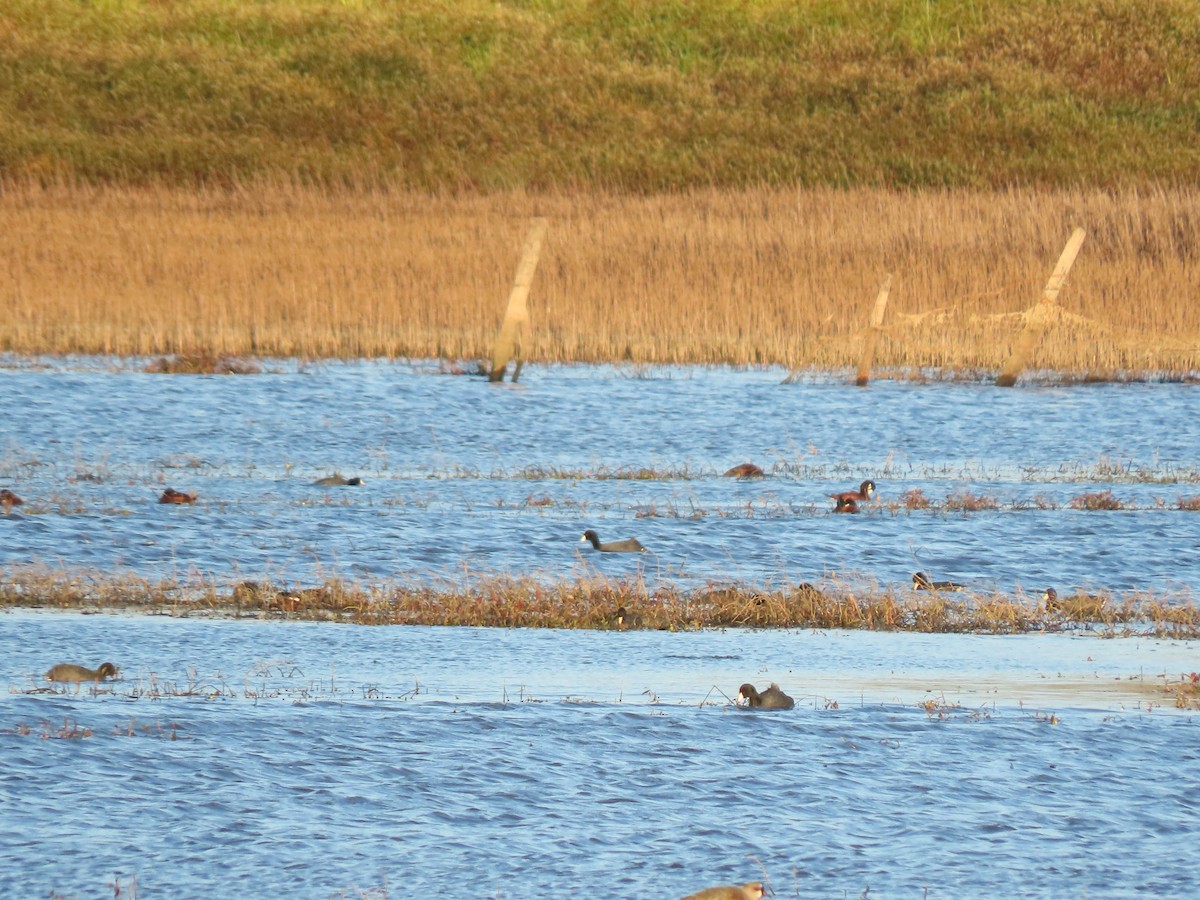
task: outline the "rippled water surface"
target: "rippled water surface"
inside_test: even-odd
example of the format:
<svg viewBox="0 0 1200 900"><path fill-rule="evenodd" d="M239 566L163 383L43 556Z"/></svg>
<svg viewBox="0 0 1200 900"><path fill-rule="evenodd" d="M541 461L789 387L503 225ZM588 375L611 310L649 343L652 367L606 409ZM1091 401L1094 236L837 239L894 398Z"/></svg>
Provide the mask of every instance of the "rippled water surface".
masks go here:
<svg viewBox="0 0 1200 900"><path fill-rule="evenodd" d="M113 896L106 883L136 879L143 896L355 896L387 886L391 896L674 898L709 884L770 877L779 896L837 897L990 896L1078 897L1195 896L1200 880L1191 850L1200 836L1200 719L1159 705L1158 677L1195 663L1200 646L1165 641L1057 635L1009 637L733 631L679 634L394 627L14 612L0 619L0 802L0 896ZM66 648L121 661L122 679L97 687L39 690L38 674ZM732 709L725 698L743 680L778 681L799 699L796 710L760 713Z"/></svg>
<svg viewBox="0 0 1200 900"><path fill-rule="evenodd" d="M28 501L1 521L0 564L32 561L177 578L195 574L221 582L268 576L294 585L336 576L373 580L460 574L465 570L572 577L584 566L673 580L812 581L835 576L904 584L916 568L985 588L1194 591L1200 571L1200 518L1177 508L1181 498L1200 496L1200 424L1194 385L1118 384L1000 390L981 384L879 382L864 391L831 379L784 385L780 370L529 368L517 387L433 374L435 366L366 363L278 366L257 377L145 375L129 364L86 361L0 371L0 483ZM992 497L1000 508L981 512L912 511L886 506L914 488L939 503L965 492ZM867 478L877 481L883 504L857 516L832 516L827 495ZM654 553L635 558L581 553L578 537L589 526L608 539L637 535ZM1103 512L1071 509L1072 499L1108 489L1127 509ZM721 478L726 468L748 459L774 473L764 481ZM156 501L165 486L200 494L194 507L160 506ZM311 482L333 472L366 478L362 488L319 488ZM601 477L644 469L663 478Z"/></svg>
<svg viewBox="0 0 1200 900"><path fill-rule="evenodd" d="M1192 849L1200 836L1200 719L1171 707L1161 683L1200 668L1197 643L1073 634L1010 636L725 631L692 633L490 630L13 611L0 620L0 896L110 897L136 880L140 896L363 896L674 898L708 885L767 877L780 897L1194 897L1200 890ZM257 377L146 375L127 362L86 359L0 369L0 484L27 500L0 518L0 568L30 565L229 582L252 577L302 585L338 575L373 582L501 571L564 579L595 571L687 583L846 579L903 587L916 567L988 590L1147 589L1187 603L1200 583L1200 513L1178 509L1179 499L1200 494L1200 424L1192 385L1099 385L1001 390L978 384L880 382L863 391L826 378L785 385L780 370L532 368L517 387L435 374L435 365L280 363ZM736 710L727 701L742 681L778 682L799 700L795 710L763 714ZM113 684L49 689L40 674L61 660L96 665L108 658L122 669ZM915 488L939 504L964 491L993 496L999 508L970 513L898 508L892 501ZM876 479L881 501L858 516L832 516L826 494ZM577 539L588 526L608 539L637 535L653 554L593 555ZM1071 498L1109 489L1126 509L1072 510ZM734 481L719 473L748 459L772 472L764 481ZM335 471L366 478L363 488L319 488L312 480ZM165 486L200 494L194 507L157 504ZM607 477L644 468L661 478Z"/></svg>

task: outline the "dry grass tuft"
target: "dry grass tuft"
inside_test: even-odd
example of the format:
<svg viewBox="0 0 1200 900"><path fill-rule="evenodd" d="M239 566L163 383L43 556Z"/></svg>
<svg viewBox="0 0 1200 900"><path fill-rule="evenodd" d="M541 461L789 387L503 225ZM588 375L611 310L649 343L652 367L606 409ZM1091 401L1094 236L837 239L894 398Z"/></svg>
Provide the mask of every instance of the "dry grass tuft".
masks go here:
<svg viewBox="0 0 1200 900"><path fill-rule="evenodd" d="M931 501L926 497L922 490L914 488L907 491L900 497L900 506L909 510L923 510L930 509L932 505Z"/></svg>
<svg viewBox="0 0 1200 900"><path fill-rule="evenodd" d="M1200 672L1182 673L1178 682L1167 679L1164 688L1165 692L1174 696L1175 706L1182 709L1200 709Z"/></svg>
<svg viewBox="0 0 1200 900"><path fill-rule="evenodd" d="M144 370L149 373L168 374L231 374L238 375L259 374L262 370L256 363L242 358L230 356L218 356L206 351L198 352L175 354L157 359L147 364Z"/></svg>
<svg viewBox="0 0 1200 900"><path fill-rule="evenodd" d="M1177 501L1177 508L1181 510L1190 511L1200 511L1200 495L1194 495L1186 497L1180 496Z"/></svg>
<svg viewBox="0 0 1200 900"><path fill-rule="evenodd" d="M987 510L996 510L1000 508L999 503L994 497L976 495L968 491L963 491L958 493L947 496L944 507L949 511L956 511L969 512Z"/></svg>
<svg viewBox="0 0 1200 900"><path fill-rule="evenodd" d="M1083 510L1119 510L1125 508L1124 504L1108 490L1104 491L1083 493L1072 498L1069 505L1072 509Z"/></svg>

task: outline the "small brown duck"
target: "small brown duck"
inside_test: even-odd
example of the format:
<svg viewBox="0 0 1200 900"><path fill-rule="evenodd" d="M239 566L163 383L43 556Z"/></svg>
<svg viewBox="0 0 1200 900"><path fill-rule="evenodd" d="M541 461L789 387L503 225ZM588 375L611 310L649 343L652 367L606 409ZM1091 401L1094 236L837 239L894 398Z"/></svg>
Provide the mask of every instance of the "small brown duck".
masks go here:
<svg viewBox="0 0 1200 900"><path fill-rule="evenodd" d="M605 543L601 542L596 531L589 529L584 532L580 542L590 542L594 549L600 552L647 552L646 548L635 537L619 541Z"/></svg>
<svg viewBox="0 0 1200 900"><path fill-rule="evenodd" d="M857 501L846 497L837 498L835 507L831 512L841 514L855 514L860 512Z"/></svg>
<svg viewBox="0 0 1200 900"><path fill-rule="evenodd" d="M724 473L724 477L747 478L763 478L765 474L762 468L750 462L745 462L731 468Z"/></svg>
<svg viewBox="0 0 1200 900"><path fill-rule="evenodd" d="M864 480L860 485L858 490L846 491L829 495L832 498L839 502L847 500L857 503L869 501L875 492L876 486L872 480Z"/></svg>
<svg viewBox="0 0 1200 900"><path fill-rule="evenodd" d="M344 478L340 474L336 474L315 480L313 484L317 486L360 486L365 484L365 480L357 476L349 478Z"/></svg>
<svg viewBox="0 0 1200 900"><path fill-rule="evenodd" d="M20 506L25 503L21 498L9 489L0 489L0 505L6 512L14 506Z"/></svg>
<svg viewBox="0 0 1200 900"><path fill-rule="evenodd" d="M198 498L198 494L181 492L169 487L168 487L160 497L158 502L162 504L187 504L194 503Z"/></svg>
<svg viewBox="0 0 1200 900"><path fill-rule="evenodd" d="M764 884L756 881L746 883L740 886L731 885L708 888L682 898L682 900L760 900L764 895L766 891Z"/></svg>
<svg viewBox="0 0 1200 900"><path fill-rule="evenodd" d="M639 629L643 627L643 618L640 613L628 611L625 606L620 606L613 615L610 621L611 627L617 630Z"/></svg>
<svg viewBox="0 0 1200 900"><path fill-rule="evenodd" d="M931 581L927 574L923 572L917 572L913 574L913 590L919 591L924 590L928 591L949 592L961 591L965 589L965 586L951 581Z"/></svg>
<svg viewBox="0 0 1200 900"><path fill-rule="evenodd" d="M760 693L752 684L746 683L741 686L737 697L737 703L745 701L749 707L767 709L792 709L794 705L794 700L780 689L776 683L772 682L766 690Z"/></svg>
<svg viewBox="0 0 1200 900"><path fill-rule="evenodd" d="M1060 597L1052 586L1043 592L1042 597L1046 611L1060 613L1072 619L1085 620L1099 619L1103 614L1107 602L1105 597L1091 594L1076 594L1066 597Z"/></svg>
<svg viewBox="0 0 1200 900"><path fill-rule="evenodd" d="M45 674L46 680L54 682L79 683L84 682L99 682L109 678L115 678L118 672L117 668L110 662L103 662L98 669L93 670L75 664L61 663L54 666Z"/></svg>

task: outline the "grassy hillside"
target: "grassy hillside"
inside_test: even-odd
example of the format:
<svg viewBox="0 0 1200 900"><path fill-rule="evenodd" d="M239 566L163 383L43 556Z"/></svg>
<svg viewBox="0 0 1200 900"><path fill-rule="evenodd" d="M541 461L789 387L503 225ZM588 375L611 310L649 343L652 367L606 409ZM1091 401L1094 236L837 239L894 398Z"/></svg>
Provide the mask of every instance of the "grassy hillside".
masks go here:
<svg viewBox="0 0 1200 900"><path fill-rule="evenodd" d="M1200 177L1200 5L1192 0L749 0L398 0L387 2L308 0L156 0L8 0L0 6L0 176L225 184L264 175L322 182L416 187L660 189L688 186L817 185L913 186L1102 185Z"/></svg>

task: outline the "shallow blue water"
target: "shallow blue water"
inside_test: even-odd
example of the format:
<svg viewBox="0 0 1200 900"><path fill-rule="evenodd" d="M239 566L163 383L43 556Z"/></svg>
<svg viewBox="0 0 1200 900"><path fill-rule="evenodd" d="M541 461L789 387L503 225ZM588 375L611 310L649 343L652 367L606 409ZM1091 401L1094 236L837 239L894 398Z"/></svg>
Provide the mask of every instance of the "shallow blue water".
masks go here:
<svg viewBox="0 0 1200 900"><path fill-rule="evenodd" d="M980 636L728 631L681 634L418 628L13 611L0 621L0 896L113 896L113 881L151 897L373 896L675 898L708 885L767 877L780 897L1193 897L1200 877L1187 849L1197 844L1200 773L1196 714L1167 708L1156 685L1200 668L1197 643L1074 635ZM517 387L432 375L431 365L281 363L261 377L173 377L143 374L128 362L84 359L0 369L0 483L28 501L0 518L0 569L30 565L229 582L252 577L299 585L338 575L372 582L507 571L556 579L594 571L684 583L842 579L903 586L917 567L985 589L1037 591L1046 586L1166 591L1185 602L1200 583L1200 514L1174 508L1179 497L1200 494L1194 386L1107 385L998 391L986 385L880 382L862 391L825 378L784 385L781 370L532 368ZM915 487L937 502L963 490L996 496L1000 510L968 513L891 510L885 504ZM40 674L61 660L95 665L113 660L123 678L100 688L47 690ZM740 682L779 682L799 700L795 711L758 716L728 705ZM883 502L856 516L831 516L827 493L876 479ZM638 557L584 553L577 536L590 526L607 538L636 535L655 552ZM1132 509L1090 513L1067 508L1072 496L1108 489ZM773 472L763 481L731 481L719 473L749 459ZM365 488L325 489L310 482L333 471L367 477ZM201 494L192 508L157 504L165 485ZM668 481L599 477L643 466L678 475Z"/></svg>
<svg viewBox="0 0 1200 900"><path fill-rule="evenodd" d="M143 896L355 896L387 886L390 896L674 898L711 884L769 877L779 897L909 896L1188 897L1200 889L1200 876L1187 849L1200 837L1200 718L1162 706L1153 686L1200 657L1200 645L1147 639L1104 640L1084 635L979 636L727 631L684 634L389 627L15 612L0 618L0 805L0 896L113 896L106 882L137 883ZM99 687L40 689L39 673L70 651L95 665L103 657L120 661L122 679ZM742 680L778 681L799 699L793 711L758 713L734 710L726 701ZM59 736L64 724L91 732L75 738Z"/></svg>
<svg viewBox="0 0 1200 900"><path fill-rule="evenodd" d="M145 374L126 362L86 359L0 370L0 482L29 502L0 520L0 566L31 562L227 583L245 578L304 584L335 576L374 581L499 572L571 577L592 566L612 575L635 572L682 583L812 581L834 578L903 585L917 568L983 589L1039 591L1046 587L1192 593L1200 576L1200 518L1176 507L1180 498L1200 495L1200 430L1193 385L1117 384L1001 390L978 384L879 382L864 391L830 378L784 385L781 370L528 368L520 385L488 385L475 378L434 376L429 365L278 363L265 375L196 377ZM968 513L872 508L858 516L832 516L827 493L856 486L864 477L876 480L884 504L915 488L936 502L965 491L995 497L1001 509ZM583 553L577 537L590 526L607 539L636 535L654 554L634 558ZM1108 489L1129 509L1099 512L1069 509L1072 497ZM720 477L728 466L752 459L774 474L766 480L737 481ZM318 489L311 481L333 471L367 478L364 488ZM160 506L156 498L166 486L201 495L195 507ZM646 467L680 477L655 480L599 477Z"/></svg>

